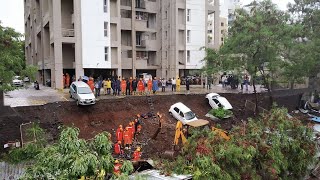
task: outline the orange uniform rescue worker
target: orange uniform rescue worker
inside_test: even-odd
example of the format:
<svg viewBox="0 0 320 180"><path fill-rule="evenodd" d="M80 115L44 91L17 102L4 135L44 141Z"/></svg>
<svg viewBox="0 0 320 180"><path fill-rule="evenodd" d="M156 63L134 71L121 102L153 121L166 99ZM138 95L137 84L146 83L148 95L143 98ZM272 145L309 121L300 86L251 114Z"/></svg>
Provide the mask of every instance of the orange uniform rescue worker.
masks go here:
<svg viewBox="0 0 320 180"><path fill-rule="evenodd" d="M119 156L119 155L124 153L123 152L121 149L121 141L118 141L114 146L114 153Z"/></svg>
<svg viewBox="0 0 320 180"><path fill-rule="evenodd" d="M134 152L133 155L133 161L137 161L140 160L141 156L141 151L140 153L141 150L139 146Z"/></svg>
<svg viewBox="0 0 320 180"><path fill-rule="evenodd" d="M123 78L121 82L121 89L122 95L125 95L126 93L126 89L127 83L126 85L126 80Z"/></svg>
<svg viewBox="0 0 320 180"><path fill-rule="evenodd" d="M117 176L119 176L121 174L121 170L122 164L118 161L120 160L115 160L114 168L114 172L113 173Z"/></svg>
<svg viewBox="0 0 320 180"><path fill-rule="evenodd" d="M127 147L131 145L132 143L131 133L128 128L127 126L126 129L124 133L123 132L124 146L126 146Z"/></svg>
<svg viewBox="0 0 320 180"><path fill-rule="evenodd" d="M117 141L121 141L122 143L123 137L123 126L121 125L119 125L118 129L116 131L116 135Z"/></svg>
<svg viewBox="0 0 320 180"><path fill-rule="evenodd" d="M138 90L140 95L142 95L145 90L145 87L143 82L141 78L138 83Z"/></svg>
<svg viewBox="0 0 320 180"><path fill-rule="evenodd" d="M152 89L152 80L150 78L147 83L147 85L149 93L151 93Z"/></svg>

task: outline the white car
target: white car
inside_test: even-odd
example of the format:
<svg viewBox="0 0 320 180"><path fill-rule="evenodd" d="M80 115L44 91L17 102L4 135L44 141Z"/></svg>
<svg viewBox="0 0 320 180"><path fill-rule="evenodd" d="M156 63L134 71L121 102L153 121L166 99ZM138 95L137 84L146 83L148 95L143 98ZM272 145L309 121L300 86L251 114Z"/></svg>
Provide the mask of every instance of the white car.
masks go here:
<svg viewBox="0 0 320 180"><path fill-rule="evenodd" d="M206 95L206 99L208 99L208 101L211 107L214 109L222 108L226 110L230 110L234 108L232 106L229 102L225 97L223 97L216 93L210 93Z"/></svg>
<svg viewBox="0 0 320 180"><path fill-rule="evenodd" d="M96 103L96 99L92 91L89 86L85 83L81 81L76 81L78 82L74 82L71 84L69 94L70 92L70 98L72 98L76 100L78 106L81 105L92 105Z"/></svg>
<svg viewBox="0 0 320 180"><path fill-rule="evenodd" d="M170 107L169 112L173 117L182 122L183 125L190 123L190 122L198 120L198 119L194 113L186 106L183 103L179 102Z"/></svg>
<svg viewBox="0 0 320 180"><path fill-rule="evenodd" d="M15 86L23 86L23 81L22 81L20 76L14 76L13 80L12 81L12 85Z"/></svg>

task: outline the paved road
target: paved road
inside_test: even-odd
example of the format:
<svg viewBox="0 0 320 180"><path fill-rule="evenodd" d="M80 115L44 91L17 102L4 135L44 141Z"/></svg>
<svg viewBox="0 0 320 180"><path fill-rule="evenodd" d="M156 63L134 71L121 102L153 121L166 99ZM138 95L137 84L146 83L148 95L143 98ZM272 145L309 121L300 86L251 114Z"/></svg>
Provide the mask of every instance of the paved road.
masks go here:
<svg viewBox="0 0 320 180"><path fill-rule="evenodd" d="M52 102L61 101L66 101L65 94L62 92L60 92L51 88L42 86L40 84L40 90L36 90L32 87L34 86L29 86L26 88L24 87L5 93L4 98L4 104L7 106L15 107L22 106L41 105Z"/></svg>
<svg viewBox="0 0 320 180"><path fill-rule="evenodd" d="M60 91L52 89L53 88L45 87L40 85L40 90L35 90L31 85L27 88L22 88L12 91L5 93L5 105L13 107L22 106L42 105L48 103L60 101L74 101L69 98L69 90L64 88L64 91ZM248 91L242 91L239 89L231 89L230 87L224 88L221 85L211 86L211 89L203 88L200 86L190 86L190 94L203 94L211 92L220 93L253 93L253 89L250 85ZM180 92L172 92L169 87L166 88L166 92L157 92L157 95L183 94L187 94L186 90L185 85L183 85ZM96 99L112 99L123 98L126 96L118 96L102 95ZM266 91L258 85L257 91L260 92ZM103 89L101 94L104 94Z"/></svg>

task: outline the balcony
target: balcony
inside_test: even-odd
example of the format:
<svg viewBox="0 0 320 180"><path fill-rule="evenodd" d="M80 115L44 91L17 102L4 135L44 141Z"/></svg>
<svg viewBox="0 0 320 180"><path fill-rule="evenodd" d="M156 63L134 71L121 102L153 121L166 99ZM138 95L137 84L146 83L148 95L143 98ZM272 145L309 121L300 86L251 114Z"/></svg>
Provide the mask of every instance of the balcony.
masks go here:
<svg viewBox="0 0 320 180"><path fill-rule="evenodd" d="M148 31L147 25L147 21L145 20L140 20L136 19L135 22L135 29L138 31Z"/></svg>
<svg viewBox="0 0 320 180"><path fill-rule="evenodd" d="M145 42L147 50L156 51L157 51L158 47L157 49L158 45L158 41L156 40L145 40Z"/></svg>
<svg viewBox="0 0 320 180"><path fill-rule="evenodd" d="M156 2L148 1L147 1L145 6L147 7L145 7L148 12L150 12L157 13L158 11L158 4Z"/></svg>
<svg viewBox="0 0 320 180"><path fill-rule="evenodd" d="M63 28L61 32L62 32L62 37L74 37L74 33L75 35L74 30L75 29L65 29Z"/></svg>
<svg viewBox="0 0 320 180"><path fill-rule="evenodd" d="M131 30L132 28L131 23L131 19L129 18L121 18L121 29L127 30Z"/></svg>
<svg viewBox="0 0 320 180"><path fill-rule="evenodd" d="M122 69L132 69L132 58L122 58L122 60L121 65Z"/></svg>
<svg viewBox="0 0 320 180"><path fill-rule="evenodd" d="M148 60L147 62L148 59L147 58L143 59L138 59L138 57L137 57L135 65L136 65L136 68L141 69L149 67L148 66Z"/></svg>

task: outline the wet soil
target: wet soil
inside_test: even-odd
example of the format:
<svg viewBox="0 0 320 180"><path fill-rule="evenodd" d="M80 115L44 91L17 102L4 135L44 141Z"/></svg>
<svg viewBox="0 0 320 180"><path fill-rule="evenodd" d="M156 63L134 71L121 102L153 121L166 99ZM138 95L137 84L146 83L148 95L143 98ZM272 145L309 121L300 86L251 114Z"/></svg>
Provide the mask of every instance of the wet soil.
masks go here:
<svg viewBox="0 0 320 180"><path fill-rule="evenodd" d="M121 124L125 126L130 122L134 120L136 114L144 114L150 111L146 96L135 96L116 99L110 99L100 100L95 106L88 106L78 107L75 102L60 102L52 103L40 106L18 107L13 109L18 113L8 118L0 118L0 143L3 144L9 141L13 141L20 138L20 132L19 127L21 123L32 122L39 122L41 126L52 136L52 140L56 140L59 134L59 126L74 126L80 128L80 138L89 139L94 138L95 135L103 131L107 131L111 133L114 141L116 127ZM146 157L158 156L166 150L171 150L175 131L176 120L169 115L168 111L171 105L177 102L182 102L198 115L198 118L206 119L205 114L211 109L205 97L205 94L199 94L195 95L170 95L152 96L156 111L164 115L163 119L164 121L161 131L155 140L149 140L158 129L158 122L148 118L142 120L142 134L138 136L138 140L142 145L144 159ZM220 94L227 98L234 108L234 117L216 122L211 124L219 123L223 129L228 130L233 126L242 123L241 121L253 116L253 112L245 108L245 104L246 100L254 102L256 98L251 94ZM283 106L287 108L291 111L297 108L299 95L292 95L274 98L279 106ZM270 103L267 97L262 94L258 94L259 106L267 109Z"/></svg>

